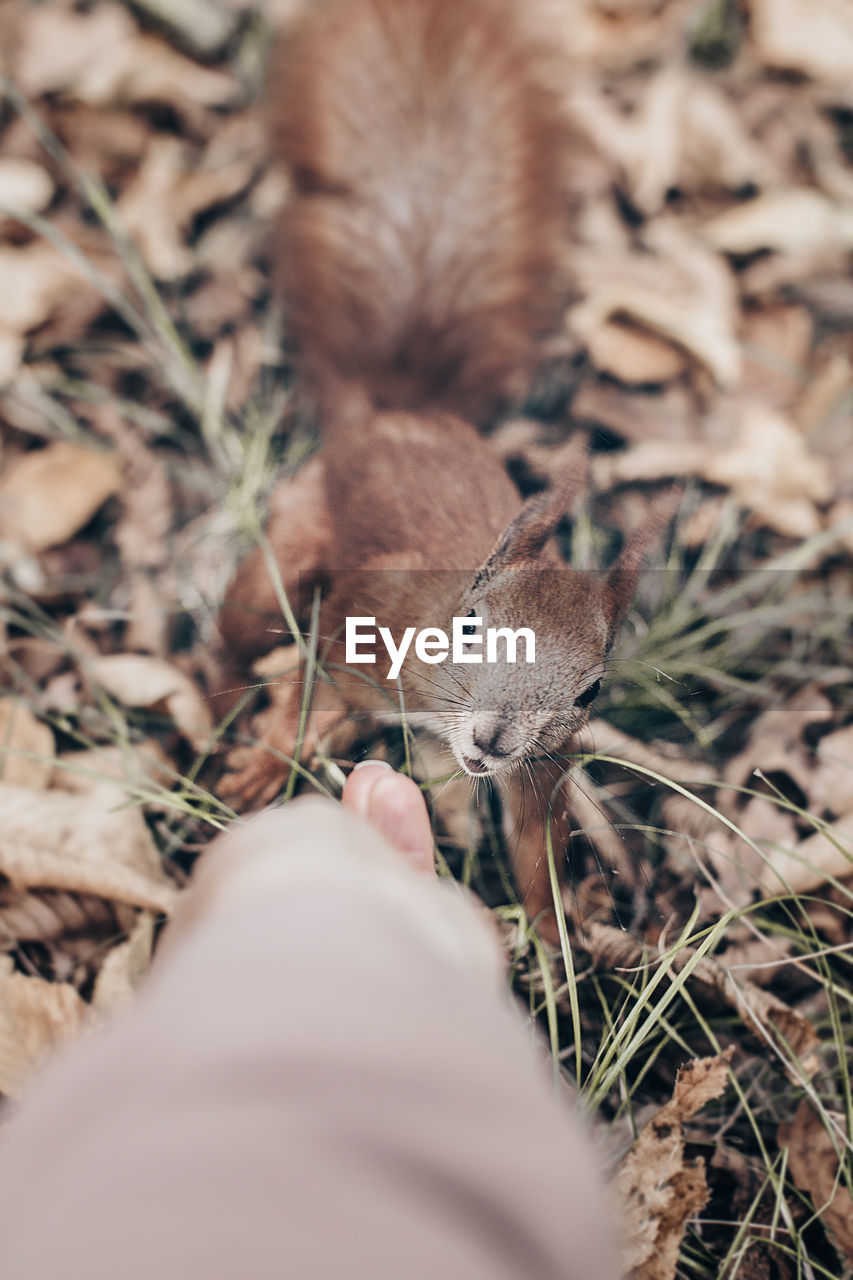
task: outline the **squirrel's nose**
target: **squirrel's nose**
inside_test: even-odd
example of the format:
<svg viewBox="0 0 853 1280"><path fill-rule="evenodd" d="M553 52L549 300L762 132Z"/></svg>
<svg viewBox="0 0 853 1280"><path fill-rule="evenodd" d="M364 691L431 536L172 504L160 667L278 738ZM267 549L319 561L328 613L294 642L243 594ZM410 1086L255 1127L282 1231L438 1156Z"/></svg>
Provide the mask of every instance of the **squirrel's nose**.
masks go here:
<svg viewBox="0 0 853 1280"><path fill-rule="evenodd" d="M473 745L483 754L497 758L502 758L510 753L505 744L505 737L504 730L499 726L491 729L484 729L480 728L473 731L472 738Z"/></svg>

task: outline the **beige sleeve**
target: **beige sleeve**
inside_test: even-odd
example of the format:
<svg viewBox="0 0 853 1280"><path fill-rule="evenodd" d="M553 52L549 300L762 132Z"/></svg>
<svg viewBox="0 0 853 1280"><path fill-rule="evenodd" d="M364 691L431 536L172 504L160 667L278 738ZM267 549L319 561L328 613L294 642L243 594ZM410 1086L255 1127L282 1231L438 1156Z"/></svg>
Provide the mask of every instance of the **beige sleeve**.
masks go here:
<svg viewBox="0 0 853 1280"><path fill-rule="evenodd" d="M0 1252L3 1275L20 1280L235 1280L333 1280L540 1280L615 1280L612 1228L591 1144L558 1097L537 1046L504 992L498 951L481 912L463 897L406 869L368 826L330 802L309 798L253 821L215 848L131 1013L52 1064L0 1134Z"/></svg>

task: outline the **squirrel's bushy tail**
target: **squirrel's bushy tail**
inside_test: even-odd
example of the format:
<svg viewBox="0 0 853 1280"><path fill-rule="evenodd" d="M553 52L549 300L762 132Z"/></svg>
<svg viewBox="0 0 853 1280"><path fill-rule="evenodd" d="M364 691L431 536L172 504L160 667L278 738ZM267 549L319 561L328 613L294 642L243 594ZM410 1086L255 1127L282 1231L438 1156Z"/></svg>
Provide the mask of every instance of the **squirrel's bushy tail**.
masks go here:
<svg viewBox="0 0 853 1280"><path fill-rule="evenodd" d="M319 7L274 57L271 85L274 136L291 178L293 192L282 218L276 246L276 282L283 289L301 364L322 404L332 386L356 382L376 408L448 408L477 420L525 388L542 334L553 324L564 257L562 175L565 126L558 105L541 77L541 58L517 20L526 0L342 0Z"/></svg>

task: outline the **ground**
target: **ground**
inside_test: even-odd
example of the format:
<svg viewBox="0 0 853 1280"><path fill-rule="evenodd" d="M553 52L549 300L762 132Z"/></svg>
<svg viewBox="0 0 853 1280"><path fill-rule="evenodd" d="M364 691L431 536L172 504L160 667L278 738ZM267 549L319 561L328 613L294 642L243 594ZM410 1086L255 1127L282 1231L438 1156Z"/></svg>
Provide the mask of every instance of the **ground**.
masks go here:
<svg viewBox="0 0 853 1280"><path fill-rule="evenodd" d="M506 940L511 982L539 1020L557 1064L578 1087L611 1154L629 1225L625 1270L635 1277L836 1277L853 1266L850 953L853 898L853 433L853 13L843 0L547 0L554 48L565 49L564 105L578 124L578 156L569 176L574 293L525 407L493 428L492 439L524 493L548 483L573 432L586 431L591 455L588 498L566 534L565 551L580 566L606 565L625 533L676 483L680 506L665 547L667 568L648 571L618 643L590 732L572 759L574 828L566 935L559 956L549 958L523 916L505 870L489 794L447 777L428 744L390 733L360 748L415 770L430 800L442 862L492 905ZM0 14L0 64L7 76L0 126L0 742L0 1092L14 1098L46 1051L130 1002L160 926L205 844L235 816L215 792L227 743L253 734L245 715L222 719L209 700L217 605L238 557L259 539L271 484L309 454L314 435L297 399L280 304L270 295L266 242L287 185L268 160L261 104L269 25L290 20L299 3L174 3L165 24L139 3L7 0ZM338 792L346 759L305 759L286 785Z"/></svg>

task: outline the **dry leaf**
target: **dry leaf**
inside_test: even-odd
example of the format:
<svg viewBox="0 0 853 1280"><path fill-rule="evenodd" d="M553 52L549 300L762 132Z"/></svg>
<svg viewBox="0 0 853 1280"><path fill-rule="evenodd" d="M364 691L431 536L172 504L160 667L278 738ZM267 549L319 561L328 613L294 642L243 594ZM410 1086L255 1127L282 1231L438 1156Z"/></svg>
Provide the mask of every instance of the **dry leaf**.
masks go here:
<svg viewBox="0 0 853 1280"><path fill-rule="evenodd" d="M66 542L86 524L108 498L118 492L121 482L118 457L67 441L60 441L23 455L5 471L0 479L0 536L17 543L30 551L39 552Z"/></svg>
<svg viewBox="0 0 853 1280"><path fill-rule="evenodd" d="M25 347L23 338L0 328L0 389L11 382L20 367L23 358ZM0 263L0 271L2 271L2 263Z"/></svg>
<svg viewBox="0 0 853 1280"><path fill-rule="evenodd" d="M110 58L98 64L91 63L75 85L76 95L81 101L96 105L118 102L134 103L160 101L185 110L189 108L223 106L233 100L238 92L235 80L224 72L203 67L179 54L158 39L151 37L137 37L112 52Z"/></svg>
<svg viewBox="0 0 853 1280"><path fill-rule="evenodd" d="M128 805L121 789L106 783L82 797L56 791L34 793L31 789L0 784L0 871L16 888L49 888L91 894L157 912L170 912L178 892L165 873L140 809Z"/></svg>
<svg viewBox="0 0 853 1280"><path fill-rule="evenodd" d="M595 93L582 82L573 89L569 102L574 118L583 126L598 148L623 170L633 204L648 215L660 211L671 188L688 191L726 187L734 190L748 183L765 184L776 177L776 168L746 131L738 111L719 88L677 66L665 67L646 84L643 96L633 113L627 116L614 109L603 92Z"/></svg>
<svg viewBox="0 0 853 1280"><path fill-rule="evenodd" d="M833 414L853 384L853 367L847 353L837 352L828 359L803 389L802 394L793 416L797 425L805 434L819 427Z"/></svg>
<svg viewBox="0 0 853 1280"><path fill-rule="evenodd" d="M110 1016L123 1012L134 1003L137 986L146 973L150 964L154 937L154 917L148 912L142 912L129 938L110 950L103 963L96 980L92 996L92 1007L100 1014Z"/></svg>
<svg viewBox="0 0 853 1280"><path fill-rule="evenodd" d="M71 91L80 102L101 105L117 102L161 101L174 106L221 106L235 98L236 82L226 73L203 67L176 52L156 37L142 36L132 19L118 5L105 3L86 13L58 13L55 7L28 9L22 25L22 38L17 63L17 79L23 90L35 97L59 90Z"/></svg>
<svg viewBox="0 0 853 1280"><path fill-rule="evenodd" d="M722 446L688 440L679 441L651 439L635 445L621 453L596 457L592 471L596 488L605 489L620 484L692 475L730 490L739 504L752 514L754 521L791 538L806 538L820 531L824 524L816 506L828 503L833 495L832 473L826 459L810 451L806 440L793 424L772 409L752 401L741 406L733 440Z"/></svg>
<svg viewBox="0 0 853 1280"><path fill-rule="evenodd" d="M829 810L839 816L853 812L853 724L823 737L816 750L817 766L809 797L812 811Z"/></svg>
<svg viewBox="0 0 853 1280"><path fill-rule="evenodd" d="M177 43L202 59L210 59L220 53L234 34L239 24L239 15L233 8L230 13L228 4L212 3L208 0L182 0L178 5L172 0L138 0L138 8L168 30Z"/></svg>
<svg viewBox="0 0 853 1280"><path fill-rule="evenodd" d="M101 4L87 14L64 12L56 6L27 8L21 20L21 38L16 60L16 80L22 90L33 98L74 86L80 75L93 63L108 62L115 52L134 39L139 32L127 13L116 4Z"/></svg>
<svg viewBox="0 0 853 1280"><path fill-rule="evenodd" d="M784 413L793 409L803 396L803 391L809 380L807 367L814 328L812 318L805 307L791 305L775 305L748 312L744 319L743 334L745 362L741 390L744 397L759 400L765 405ZM803 421L797 412L795 424L802 429Z"/></svg>
<svg viewBox="0 0 853 1280"><path fill-rule="evenodd" d="M819 1042L818 1034L810 1021L773 994L739 977L737 981L726 967L725 960L704 956L697 961L693 948L684 947L669 961L671 974L679 974L689 963L692 967L689 980L693 994L716 1006L722 1005L736 1011L743 1024L766 1050L772 1043L779 1052L779 1063L796 1083L801 1083L801 1073L813 1074L819 1063L814 1051ZM647 948L625 931L593 921L584 921L583 946L598 969L608 971L620 968L633 968L655 962L658 953ZM790 1062L792 1052L800 1060L796 1066Z"/></svg>
<svg viewBox="0 0 853 1280"><path fill-rule="evenodd" d="M15 972L11 958L0 956L0 1093L15 1098L19 1096L29 1078L55 1049L79 1036L90 1024L91 1012L74 987L66 983L54 983Z"/></svg>
<svg viewBox="0 0 853 1280"><path fill-rule="evenodd" d="M687 1222L701 1211L708 1197L704 1160L699 1159L692 1163L685 1162L683 1127L706 1103L721 1095L726 1085L732 1050L716 1057L691 1061L679 1070L672 1099L645 1125L618 1167L615 1184L622 1208L623 1255L622 1262L626 1280L675 1280L679 1249Z"/></svg>
<svg viewBox="0 0 853 1280"><path fill-rule="evenodd" d="M129 789L145 788L149 792L158 785L168 787L174 782L174 766L157 740L151 737L125 744L107 745L82 751L64 752L58 756L53 788L78 795L86 795L99 788L107 781Z"/></svg>
<svg viewBox="0 0 853 1280"><path fill-rule="evenodd" d="M117 206L123 224L136 240L149 267L157 278L171 280L183 277L193 266L195 261L186 244L183 232L197 215L217 203L234 197L248 185L253 172L251 164L240 158L215 166L188 167L185 145L173 137L158 137L153 140L134 179L125 189Z"/></svg>
<svg viewBox="0 0 853 1280"><path fill-rule="evenodd" d="M651 438L666 439L680 444L696 435L696 404L683 385L670 385L665 390L652 395L645 392L627 392L623 389L597 380L586 379L581 385L572 402L572 416L577 422L598 424L630 441L643 441Z"/></svg>
<svg viewBox="0 0 853 1280"><path fill-rule="evenodd" d="M209 743L213 725L212 717L196 685L176 667L160 658L137 654L114 654L96 658L89 667L92 678L123 705L130 707L156 709L162 706L171 717L178 729L201 751Z"/></svg>
<svg viewBox="0 0 853 1280"><path fill-rule="evenodd" d="M0 943L5 948L9 942L16 945L26 941L54 942L83 937L89 948L90 954L98 938L112 938L128 925L124 919L128 914L135 920L135 909L111 903L99 897L48 890L15 890L8 886L0 890Z"/></svg>
<svg viewBox="0 0 853 1280"><path fill-rule="evenodd" d="M682 48L685 22L692 0L619 0L540 0L537 4L522 7L522 13L529 9L536 16L540 38L543 31L549 47L558 46L561 71L565 64L599 68L624 68L649 58L659 59Z"/></svg>
<svg viewBox="0 0 853 1280"><path fill-rule="evenodd" d="M680 834L667 836L668 849L678 851L682 836L696 842L695 857L714 874L714 886L703 894L703 909L709 914L718 914L721 910L751 904L761 888L767 862L777 848L792 847L798 839L796 824L792 815L768 798L761 796L751 798L736 819L744 840L725 828L711 815L706 815L692 806L693 814L686 813L683 797L671 796L663 803L669 830Z"/></svg>
<svg viewBox="0 0 853 1280"><path fill-rule="evenodd" d="M7 158L0 160L0 213L6 210L37 213L50 203L54 190L54 183L46 169L30 160Z"/></svg>
<svg viewBox="0 0 853 1280"><path fill-rule="evenodd" d="M784 70L801 72L818 80L836 82L847 88L853 78L853 8L847 0L802 0L749 0L751 40L755 56L767 66Z"/></svg>
<svg viewBox="0 0 853 1280"><path fill-rule="evenodd" d="M853 246L853 210L812 189L799 188L768 192L728 210L700 227L699 234L717 249L725 253L746 254L766 248L787 255L807 255L818 249L823 254L834 251L842 253Z"/></svg>
<svg viewBox="0 0 853 1280"><path fill-rule="evenodd" d="M814 504L828 503L833 493L831 474L826 460L810 452L807 442L797 428L779 414L757 403L747 403L743 407L737 441L729 449L711 454L701 472L707 481L730 489L743 507L752 512L762 524L792 538L805 538L818 532L822 525Z"/></svg>
<svg viewBox="0 0 853 1280"><path fill-rule="evenodd" d="M38 789L47 788L52 774L55 749L53 734L49 726L36 719L24 702L10 697L1 697L0 702L0 782Z"/></svg>
<svg viewBox="0 0 853 1280"><path fill-rule="evenodd" d="M684 355L671 345L651 334L617 321L608 321L589 333L586 342L588 354L593 365L600 371L608 374L629 385L655 384L665 382L676 377L683 371L686 362Z"/></svg>
<svg viewBox="0 0 853 1280"><path fill-rule="evenodd" d="M158 138L153 141L134 179L126 188L116 208L124 227L136 241L143 258L155 277L162 280L176 280L187 274L193 265L193 258L186 244L172 206L175 186L180 176L184 146L175 138Z"/></svg>
<svg viewBox="0 0 853 1280"><path fill-rule="evenodd" d="M21 248L0 247L0 279L3 283L2 309L0 313L0 387L16 373L24 349L23 335L43 323L81 284L81 271L64 255L47 243L39 242Z"/></svg>
<svg viewBox="0 0 853 1280"><path fill-rule="evenodd" d="M758 876L760 886L766 894L807 893L819 888L832 879L844 880L853 875L853 813L847 813L839 820L803 840L792 849L778 848L770 849Z"/></svg>
<svg viewBox="0 0 853 1280"><path fill-rule="evenodd" d="M593 482L596 490L605 491L618 485L701 474L711 451L707 445L691 440L675 441L668 439L652 439L639 443L620 453L598 455L593 461Z"/></svg>
<svg viewBox="0 0 853 1280"><path fill-rule="evenodd" d="M834 1139L808 1099L803 1098L791 1122L780 1126L778 1133L779 1146L788 1149L788 1166L793 1180L799 1189L809 1195L841 1258L853 1265L853 1198L845 1185L839 1169L839 1152L845 1152L850 1144L844 1115L827 1111L827 1121L835 1127Z"/></svg>
<svg viewBox="0 0 853 1280"><path fill-rule="evenodd" d="M703 761L695 761L671 744L663 742L645 742L629 736L607 721L594 718L581 733L580 742L583 750L624 759L628 765L634 763L661 774L668 778L696 786L707 784L715 778L716 774L712 766Z"/></svg>
<svg viewBox="0 0 853 1280"><path fill-rule="evenodd" d="M748 740L742 751L727 764L724 776L726 782L736 787L748 785L756 768L766 774L783 773L789 775L807 796L812 785L813 771L811 753L804 741L805 731L815 725L829 723L833 716L832 704L816 683L803 686L785 705L772 707L761 713L751 726ZM717 803L730 818L736 816L736 797L724 789Z"/></svg>
<svg viewBox="0 0 853 1280"><path fill-rule="evenodd" d="M571 311L568 318L573 330L584 343L610 320L626 318L670 341L693 356L724 387L735 385L740 375L741 359L736 335L737 305L733 278L719 257L675 228L658 225L648 232L649 252L642 254L603 253L592 250L584 253L576 265L576 274L585 300Z"/></svg>

